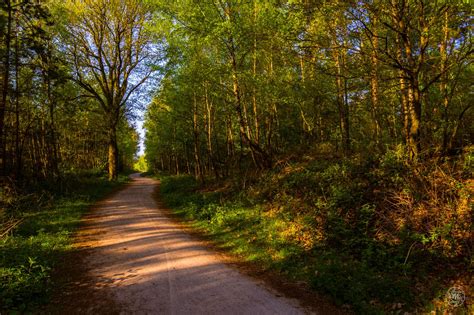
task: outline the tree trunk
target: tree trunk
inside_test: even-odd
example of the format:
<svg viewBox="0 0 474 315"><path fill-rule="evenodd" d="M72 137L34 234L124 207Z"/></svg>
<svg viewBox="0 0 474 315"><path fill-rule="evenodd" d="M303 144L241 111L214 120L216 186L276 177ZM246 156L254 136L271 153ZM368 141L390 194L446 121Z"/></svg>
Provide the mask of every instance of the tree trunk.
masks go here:
<svg viewBox="0 0 474 315"><path fill-rule="evenodd" d="M193 128L194 144L194 148L195 170L195 177L201 181L201 182L204 180L201 161L200 150L199 128L198 123L198 108L196 95L194 93L193 100Z"/></svg>
<svg viewBox="0 0 474 315"><path fill-rule="evenodd" d="M267 124L268 128L266 136L267 140L267 150L269 151L270 157L273 156L274 152L278 151L280 143L282 142L280 136L280 123L278 114L278 110L276 102L272 99L271 106L271 113L269 116ZM273 79L274 73L273 50L273 42L271 42L270 53L270 58L269 69L270 75ZM275 138L275 144L272 143L272 139L274 134L274 125L276 125L276 130L277 130Z"/></svg>
<svg viewBox="0 0 474 315"><path fill-rule="evenodd" d="M372 108L372 112L374 125L374 135L375 141L377 146L379 146L380 140L379 105L379 96L378 73L378 61L377 57L378 43L377 26L378 22L377 18L374 17L372 22L373 26L373 43L371 51L371 62L370 85L371 98Z"/></svg>
<svg viewBox="0 0 474 315"><path fill-rule="evenodd" d="M257 100L256 77L257 79L257 31L256 33L257 25L256 27L258 10L257 6L257 2L254 2L254 22L253 55L253 76L254 84L252 94L253 113L254 119L254 142L258 145L260 140L259 123L258 113Z"/></svg>
<svg viewBox="0 0 474 315"><path fill-rule="evenodd" d="M398 70L399 84L400 91L401 111L403 127L403 134L406 146L408 146L410 141L409 137L410 131L410 121L408 101L409 98L407 86L405 74L403 70ZM400 63L404 61L403 52L403 44L400 33L398 33L395 39L396 43L396 56ZM402 21L398 21L396 17L399 15L395 12L393 15L393 20L395 25L398 25L400 31L404 29L404 25Z"/></svg>
<svg viewBox="0 0 474 315"><path fill-rule="evenodd" d="M240 92L240 86L238 81L237 72L237 66L235 54L232 50L231 55L232 74L233 86L233 91L235 102L235 108L237 112L238 116L239 124L239 128L242 140L250 149L253 156L255 156L255 161L258 167L267 168L271 168L271 161L269 157L260 147L260 146L253 141L248 133L247 134L248 125L244 115Z"/></svg>
<svg viewBox="0 0 474 315"><path fill-rule="evenodd" d="M235 102L235 109L237 113L241 138L242 143L249 147L256 163L258 168L271 168L272 164L270 156L254 141L249 133L249 129L248 122L245 116L244 105L241 99L241 94L238 76L238 72L236 50L234 40L231 35L229 39L228 51L230 58L231 71L233 87L233 94ZM232 24L232 15L230 10L225 10L228 19Z"/></svg>
<svg viewBox="0 0 474 315"><path fill-rule="evenodd" d="M440 85L440 92L443 98L442 104L443 106L443 138L442 151L445 155L449 149L449 137L448 133L449 121L448 112L449 102L448 83L447 62L447 50L449 31L448 25L449 19L448 10L446 10L444 14L443 33L443 39L440 46L441 68L441 73L442 73Z"/></svg>
<svg viewBox="0 0 474 315"><path fill-rule="evenodd" d="M9 90L10 59L11 36L12 22L12 8L10 0L6 0L7 20L7 24L5 38L5 52L3 64L3 70L2 95L0 101L0 175L5 175L6 157L4 138L5 110L6 112L7 101Z"/></svg>
<svg viewBox="0 0 474 315"><path fill-rule="evenodd" d="M20 57L19 28L19 13L17 13L15 17L15 25L16 23L15 32L15 82L16 80L15 89L15 151L15 179L20 180L22 176L22 151L20 148L20 94L21 96L19 82L20 84Z"/></svg>
<svg viewBox="0 0 474 315"><path fill-rule="evenodd" d="M347 110L347 101L345 96L346 86L345 82L343 82L342 71L341 57L338 49L333 49L333 55L334 59L336 68L336 89L337 99L336 101L338 109L339 117L339 123L341 135L342 146L344 154L348 155L350 151L350 141L349 124L349 120Z"/></svg>
<svg viewBox="0 0 474 315"><path fill-rule="evenodd" d="M427 48L428 40L427 33L428 35L428 27L425 20L424 12L424 2L419 2L421 12L418 14L418 26L420 29L420 34L419 43L413 43L411 38L404 32L402 37L408 66L405 71L405 75L409 78L408 91L408 107L410 119L409 140L409 150L410 158L413 160L417 158L421 151L422 145L422 132L422 94L420 78L420 74L425 61L425 49Z"/></svg>
<svg viewBox="0 0 474 315"><path fill-rule="evenodd" d="M213 110L213 105L209 98L208 87L206 82L205 89L205 99L207 122L207 142L208 162L210 171L214 172L216 178L219 178L219 171L216 164L214 154L212 142L213 138L214 123Z"/></svg>
<svg viewBox="0 0 474 315"><path fill-rule="evenodd" d="M224 168L225 176L228 177L232 168L233 164L235 160L235 147L233 129L233 125L232 118L229 114L226 118L226 142L227 152L226 161L226 165Z"/></svg>
<svg viewBox="0 0 474 315"><path fill-rule="evenodd" d="M117 180L118 176L118 149L117 142L116 127L112 127L109 131L109 135L108 156L108 176L110 181L113 181Z"/></svg>
<svg viewBox="0 0 474 315"><path fill-rule="evenodd" d="M417 78L411 78L409 86L409 112L410 120L409 141L410 155L411 159L415 159L421 151L420 119L421 119L421 94L419 90L419 84Z"/></svg>
<svg viewBox="0 0 474 315"><path fill-rule="evenodd" d="M50 119L49 130L49 136L48 143L45 144L48 146L48 155L49 172L55 177L59 176L58 162L57 145L56 141L55 118L55 101L53 98L51 90L51 80L50 76L49 69L52 65L51 51L50 47L47 47L47 54L44 58L44 63L45 69L43 69L47 99L48 106Z"/></svg>

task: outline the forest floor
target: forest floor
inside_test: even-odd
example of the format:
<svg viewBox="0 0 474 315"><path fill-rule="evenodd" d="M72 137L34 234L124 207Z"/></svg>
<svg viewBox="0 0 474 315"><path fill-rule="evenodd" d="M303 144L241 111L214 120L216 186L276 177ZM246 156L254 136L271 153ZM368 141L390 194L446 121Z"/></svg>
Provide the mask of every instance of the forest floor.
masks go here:
<svg viewBox="0 0 474 315"><path fill-rule="evenodd" d="M188 232L184 225L176 222L154 194L160 182L134 174L132 182L123 189L98 203L88 216L84 217L84 223L76 238L77 251L67 259L57 276L63 279L63 283L46 310L49 313L106 313L213 314L222 313L297 314L304 313L333 314L342 312L322 300L319 306L304 301L312 299L301 294L301 301L294 300L295 290L278 284L268 285L269 278L248 276L249 270L235 264L228 257L211 249L207 243Z"/></svg>

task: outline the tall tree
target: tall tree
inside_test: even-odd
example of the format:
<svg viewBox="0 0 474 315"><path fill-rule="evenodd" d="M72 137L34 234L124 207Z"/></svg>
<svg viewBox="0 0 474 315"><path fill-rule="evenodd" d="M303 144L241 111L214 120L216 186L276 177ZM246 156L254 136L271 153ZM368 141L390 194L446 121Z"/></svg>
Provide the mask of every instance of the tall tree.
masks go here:
<svg viewBox="0 0 474 315"><path fill-rule="evenodd" d="M106 125L108 138L108 171L110 180L116 179L118 166L117 129L120 119L127 111L127 104L132 94L150 77L152 70L144 63L151 55L150 37L145 28L145 24L148 17L148 9L142 0L69 0L66 5L69 13L69 19L63 39L67 46L67 53L74 70L72 78L84 91L83 97L92 98L100 104L104 121Z"/></svg>
<svg viewBox="0 0 474 315"><path fill-rule="evenodd" d="M2 58L1 83L0 111L0 174L5 174L5 159L6 159L4 138L5 118L5 114L9 92L10 78L11 47L12 35L13 13L13 6L11 0L6 0L1 9L6 13L6 18L5 25L2 25L2 33L5 33L2 37Z"/></svg>

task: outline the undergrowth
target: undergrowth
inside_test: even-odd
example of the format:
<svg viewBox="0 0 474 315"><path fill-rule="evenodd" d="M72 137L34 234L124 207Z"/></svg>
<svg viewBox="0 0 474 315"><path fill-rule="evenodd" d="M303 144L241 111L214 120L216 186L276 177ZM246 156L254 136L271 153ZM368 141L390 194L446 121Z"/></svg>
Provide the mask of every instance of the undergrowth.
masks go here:
<svg viewBox="0 0 474 315"><path fill-rule="evenodd" d="M468 297L472 286L472 258L473 244L472 233L473 153L467 153L462 160L456 162L405 164L401 151L393 150L378 158L356 157L342 160L315 160L288 164L265 174L242 191L237 184L215 183L203 188L190 176L162 177L161 194L166 204L181 216L191 220L195 226L209 235L221 246L249 261L254 261L265 268L277 271L294 281L305 281L316 290L328 294L338 304L347 306L357 313L364 314L445 311L467 314L473 309L468 300L462 307L450 309L445 300L447 290L454 285L463 287Z"/></svg>
<svg viewBox="0 0 474 315"><path fill-rule="evenodd" d="M53 184L49 183L41 183L18 190L4 188L0 191L3 213L3 223L13 220L22 220L19 226L0 240L0 311L17 312L21 313L34 311L37 306L47 301L50 292L54 284L50 274L61 256L72 249L72 234L80 222L81 217L90 205L127 181L127 177L122 175L117 182L108 182L105 177L94 174L82 174L81 176L69 177Z"/></svg>

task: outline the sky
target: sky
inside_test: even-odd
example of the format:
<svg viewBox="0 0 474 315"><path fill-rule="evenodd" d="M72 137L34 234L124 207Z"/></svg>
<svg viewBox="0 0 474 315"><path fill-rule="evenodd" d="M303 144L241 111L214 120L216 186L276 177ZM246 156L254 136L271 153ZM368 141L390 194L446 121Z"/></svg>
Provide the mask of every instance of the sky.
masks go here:
<svg viewBox="0 0 474 315"><path fill-rule="evenodd" d="M140 118L137 119L136 124L136 128L140 136L139 144L139 148L137 152L138 156L143 155L144 153L145 146L144 145L145 130L143 127L144 117L144 113L141 113Z"/></svg>
<svg viewBox="0 0 474 315"><path fill-rule="evenodd" d="M143 64L143 68L139 69L133 73L130 79L132 83L136 83L140 81L145 73L149 70L149 64L153 64L158 68L154 70L150 77L132 95L130 102L135 103L131 108L135 108L134 113L134 118L132 121L140 137L137 155L139 156L144 154L145 147L144 143L145 135L144 123L146 110L156 93L159 89L164 73L158 69L162 69L166 67L167 60L163 57L163 52L162 43L158 44L150 44L150 49L154 51L151 58L147 63Z"/></svg>
<svg viewBox="0 0 474 315"><path fill-rule="evenodd" d="M133 124L140 137L139 142L139 147L137 151L137 155L139 156L144 154L145 147L144 143L145 135L144 123L146 111L147 108L159 86L162 76L161 74L157 72L156 75L152 75L141 87L134 92L129 102L135 104L131 106L132 110L132 117L131 121ZM131 77L132 82L138 82L141 78L141 73L139 72L134 74L132 78Z"/></svg>

